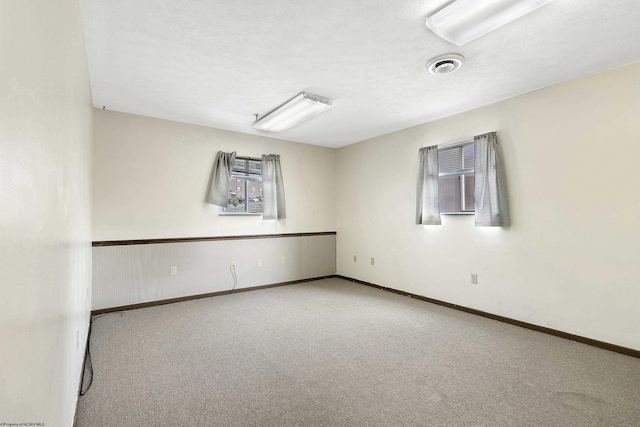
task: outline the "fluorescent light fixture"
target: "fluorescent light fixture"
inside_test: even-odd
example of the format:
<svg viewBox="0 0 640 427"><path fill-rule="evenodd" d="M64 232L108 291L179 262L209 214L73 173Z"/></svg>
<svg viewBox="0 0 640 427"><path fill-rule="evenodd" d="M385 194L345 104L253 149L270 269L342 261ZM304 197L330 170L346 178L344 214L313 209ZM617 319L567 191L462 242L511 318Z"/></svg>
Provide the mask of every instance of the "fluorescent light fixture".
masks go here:
<svg viewBox="0 0 640 427"><path fill-rule="evenodd" d="M331 99L326 98L304 92L302 92L285 103L256 121L254 128L265 131L274 132L281 132L289 128L321 113L333 107Z"/></svg>
<svg viewBox="0 0 640 427"><path fill-rule="evenodd" d="M440 37L458 46L463 45L548 3L553 0L453 0L428 17L425 25Z"/></svg>

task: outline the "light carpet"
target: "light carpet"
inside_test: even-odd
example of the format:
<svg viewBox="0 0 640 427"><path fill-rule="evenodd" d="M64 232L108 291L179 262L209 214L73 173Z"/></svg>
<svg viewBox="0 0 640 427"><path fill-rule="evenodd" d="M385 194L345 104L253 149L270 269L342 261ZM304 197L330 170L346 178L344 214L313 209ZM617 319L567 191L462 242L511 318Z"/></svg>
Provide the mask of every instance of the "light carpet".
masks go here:
<svg viewBox="0 0 640 427"><path fill-rule="evenodd" d="M387 292L340 279L330 279L109 314L94 320L91 344L95 374L91 390L78 400L77 427L117 426L580 426L640 426L640 359L627 356Z"/></svg>

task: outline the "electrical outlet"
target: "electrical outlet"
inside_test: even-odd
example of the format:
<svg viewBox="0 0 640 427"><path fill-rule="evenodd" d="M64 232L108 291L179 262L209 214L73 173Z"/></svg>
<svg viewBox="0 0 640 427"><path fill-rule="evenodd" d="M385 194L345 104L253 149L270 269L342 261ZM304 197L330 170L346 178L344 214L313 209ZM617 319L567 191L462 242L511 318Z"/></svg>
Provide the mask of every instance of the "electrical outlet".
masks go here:
<svg viewBox="0 0 640 427"><path fill-rule="evenodd" d="M258 258L260 259L257 259L257 264L256 262L257 267L261 267L262 265L262 259Z"/></svg>
<svg viewBox="0 0 640 427"><path fill-rule="evenodd" d="M178 272L177 270L177 266L171 266L170 269L170 275L173 276L177 276Z"/></svg>
<svg viewBox="0 0 640 427"><path fill-rule="evenodd" d="M231 261L230 263L230 267L235 267L236 265L236 261Z"/></svg>
<svg viewBox="0 0 640 427"><path fill-rule="evenodd" d="M358 258L357 255L353 255L353 262L357 262Z"/></svg>
<svg viewBox="0 0 640 427"><path fill-rule="evenodd" d="M286 260L285 256L281 256L281 264L285 264L285 260Z"/></svg>
<svg viewBox="0 0 640 427"><path fill-rule="evenodd" d="M371 265L375 265L375 258L373 257L371 257Z"/></svg>
<svg viewBox="0 0 640 427"><path fill-rule="evenodd" d="M471 284L478 284L478 274L472 273L471 274Z"/></svg>

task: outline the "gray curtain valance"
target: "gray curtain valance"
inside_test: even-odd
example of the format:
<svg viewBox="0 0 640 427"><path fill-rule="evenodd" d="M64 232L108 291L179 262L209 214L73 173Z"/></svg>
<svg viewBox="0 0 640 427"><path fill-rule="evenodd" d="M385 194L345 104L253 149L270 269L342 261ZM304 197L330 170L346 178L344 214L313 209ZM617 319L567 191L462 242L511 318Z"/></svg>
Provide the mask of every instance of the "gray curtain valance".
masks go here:
<svg viewBox="0 0 640 427"><path fill-rule="evenodd" d="M510 218L505 173L501 149L496 133L492 132L474 137L475 163L474 167L475 179L475 226L501 226L505 227L510 225Z"/></svg>
<svg viewBox="0 0 640 427"><path fill-rule="evenodd" d="M422 147L419 152L419 165L417 187L416 216L416 224L431 225L441 225L439 194L439 178L438 155L438 146Z"/></svg>
<svg viewBox="0 0 640 427"><path fill-rule="evenodd" d="M280 162L280 155L271 154L262 156L262 173L263 195L263 219L282 219L286 218L286 213L284 187Z"/></svg>
<svg viewBox="0 0 640 427"><path fill-rule="evenodd" d="M231 172L236 156L236 152L227 153L219 151L214 162L213 167L210 186L208 195L207 202L214 205L222 207L227 207L229 198L229 181L231 176Z"/></svg>

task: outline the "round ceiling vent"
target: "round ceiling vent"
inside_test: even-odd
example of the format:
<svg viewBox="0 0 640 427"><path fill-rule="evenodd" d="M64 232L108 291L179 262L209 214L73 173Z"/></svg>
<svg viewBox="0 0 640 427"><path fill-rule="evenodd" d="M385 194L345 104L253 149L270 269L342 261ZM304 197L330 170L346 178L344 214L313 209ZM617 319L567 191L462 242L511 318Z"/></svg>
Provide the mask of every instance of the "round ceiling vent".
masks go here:
<svg viewBox="0 0 640 427"><path fill-rule="evenodd" d="M436 75L447 74L454 72L460 68L464 60L463 56L456 54L448 54L433 58L427 62L426 67L429 72Z"/></svg>

